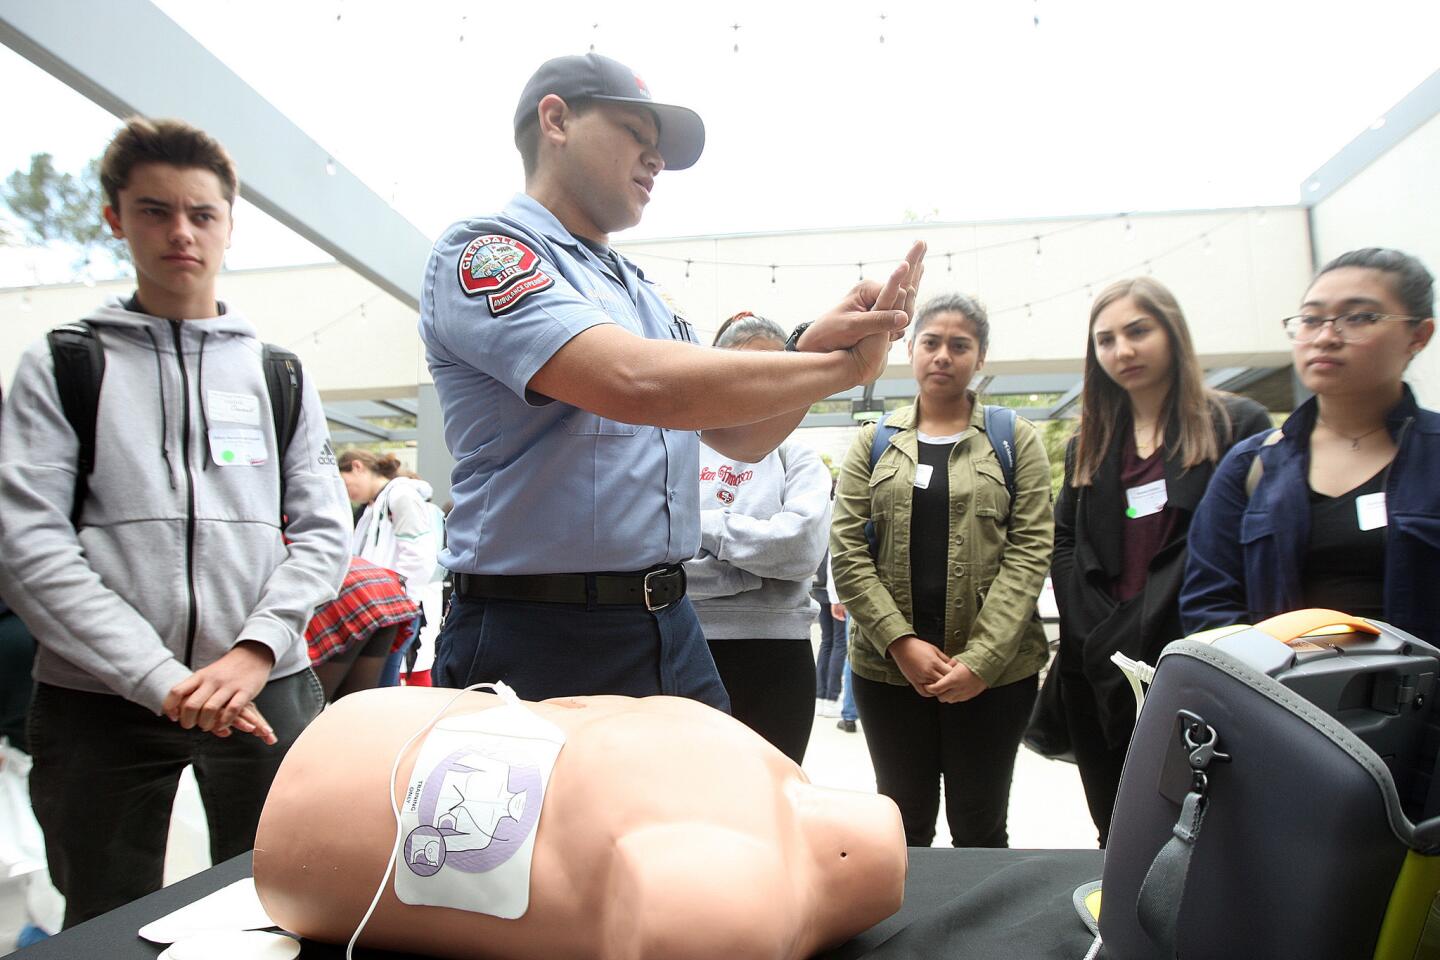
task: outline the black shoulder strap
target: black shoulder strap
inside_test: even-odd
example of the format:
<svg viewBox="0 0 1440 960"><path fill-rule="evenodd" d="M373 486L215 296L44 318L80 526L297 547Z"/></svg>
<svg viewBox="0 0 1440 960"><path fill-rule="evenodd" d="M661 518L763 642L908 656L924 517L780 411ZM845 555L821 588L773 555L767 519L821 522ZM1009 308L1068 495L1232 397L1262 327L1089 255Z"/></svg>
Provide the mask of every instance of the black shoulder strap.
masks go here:
<svg viewBox="0 0 1440 960"><path fill-rule="evenodd" d="M302 403L303 371L299 358L292 352L268 343L263 345L262 362L271 409L277 445L278 468L280 481L280 502L283 510L285 491L285 462L290 444L298 427Z"/></svg>
<svg viewBox="0 0 1440 960"><path fill-rule="evenodd" d="M96 428L99 398L106 365L104 350L94 326L83 320L52 329L46 336L52 357L57 392L65 415L78 441L77 469L70 517L72 524L78 529L83 505L88 493L88 479L95 466Z"/></svg>

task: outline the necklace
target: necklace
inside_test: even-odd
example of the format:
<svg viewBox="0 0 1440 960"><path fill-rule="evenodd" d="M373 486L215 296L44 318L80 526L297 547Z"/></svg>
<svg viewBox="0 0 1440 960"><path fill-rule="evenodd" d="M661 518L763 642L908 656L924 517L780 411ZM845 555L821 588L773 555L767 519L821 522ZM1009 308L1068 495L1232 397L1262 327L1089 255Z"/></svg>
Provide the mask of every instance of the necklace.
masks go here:
<svg viewBox="0 0 1440 960"><path fill-rule="evenodd" d="M1361 440L1380 431L1386 427L1384 423L1358 436L1352 437L1340 432L1321 418L1317 417L1317 422L1329 429L1338 436L1349 441L1351 450L1359 450Z"/></svg>
<svg viewBox="0 0 1440 960"><path fill-rule="evenodd" d="M1134 439L1138 453L1143 457L1157 447L1156 424L1152 424L1142 431L1138 426L1134 430Z"/></svg>

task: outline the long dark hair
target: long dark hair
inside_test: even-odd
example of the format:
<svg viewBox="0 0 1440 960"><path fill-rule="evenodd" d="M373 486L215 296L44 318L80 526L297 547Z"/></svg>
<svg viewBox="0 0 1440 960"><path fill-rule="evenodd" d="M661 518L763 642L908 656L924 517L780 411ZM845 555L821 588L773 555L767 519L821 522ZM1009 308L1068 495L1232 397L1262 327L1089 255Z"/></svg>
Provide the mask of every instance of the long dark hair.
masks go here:
<svg viewBox="0 0 1440 960"><path fill-rule="evenodd" d="M1082 392L1082 412L1077 434L1074 474L1070 482L1076 487L1089 486L1116 434L1116 427L1130 420L1129 394L1100 367L1094 343L1093 329L1100 312L1121 298L1131 297L1140 308L1158 321L1168 336L1171 356L1171 384L1160 413L1164 424L1176 423L1179 429L1166 437L1166 457L1177 455L1184 469L1219 460L1221 450L1214 427L1217 414L1228 432L1230 419L1218 392L1206 387L1183 312L1170 290L1152 278L1140 277L1114 282L1101 291L1091 307Z"/></svg>

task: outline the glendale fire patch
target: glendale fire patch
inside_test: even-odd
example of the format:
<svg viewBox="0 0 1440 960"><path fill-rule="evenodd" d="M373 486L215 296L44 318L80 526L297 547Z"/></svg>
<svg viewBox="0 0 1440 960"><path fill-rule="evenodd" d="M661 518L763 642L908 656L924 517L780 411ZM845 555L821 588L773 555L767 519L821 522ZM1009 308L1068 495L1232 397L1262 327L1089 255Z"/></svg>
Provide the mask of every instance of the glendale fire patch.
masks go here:
<svg viewBox="0 0 1440 960"><path fill-rule="evenodd" d="M458 279L463 292L468 296L486 295L492 315L499 315L516 306L525 296L553 285L553 279L539 268L540 260L537 254L522 242L502 235L482 235L471 240L462 251L458 263Z"/></svg>

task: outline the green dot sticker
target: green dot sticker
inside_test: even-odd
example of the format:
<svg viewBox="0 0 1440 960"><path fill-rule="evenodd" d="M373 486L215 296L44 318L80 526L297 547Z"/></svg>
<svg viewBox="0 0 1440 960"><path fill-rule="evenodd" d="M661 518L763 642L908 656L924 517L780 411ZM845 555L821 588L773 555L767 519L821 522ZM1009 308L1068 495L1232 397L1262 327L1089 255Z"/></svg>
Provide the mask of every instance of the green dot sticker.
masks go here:
<svg viewBox="0 0 1440 960"><path fill-rule="evenodd" d="M234 451L229 450L224 450L221 454L221 459L227 462L233 461L235 457Z"/></svg>
<svg viewBox="0 0 1440 960"><path fill-rule="evenodd" d="M1133 519L1138 517L1138 512L1135 507L1130 507L1125 510L1125 515L1129 518Z"/></svg>

